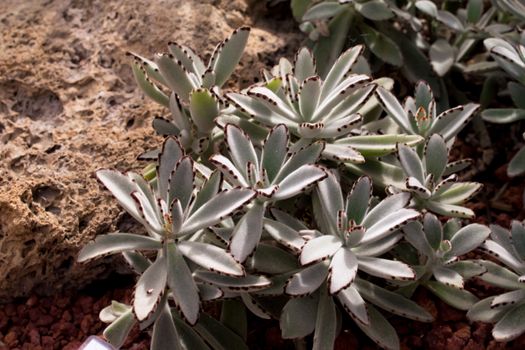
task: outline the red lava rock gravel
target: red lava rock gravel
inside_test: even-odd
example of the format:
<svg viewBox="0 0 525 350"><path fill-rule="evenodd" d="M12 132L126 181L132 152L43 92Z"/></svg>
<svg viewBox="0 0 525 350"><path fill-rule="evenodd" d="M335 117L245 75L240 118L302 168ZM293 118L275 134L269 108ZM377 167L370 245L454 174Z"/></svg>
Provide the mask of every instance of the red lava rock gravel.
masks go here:
<svg viewBox="0 0 525 350"><path fill-rule="evenodd" d="M123 287L122 283L117 286L100 282L86 290L47 297L33 296L0 306L0 350L76 350L91 335L101 335L105 325L98 318L99 311L113 300L129 303L132 298L132 281L126 279ZM509 343L496 343L491 337L492 325L480 323L471 323L466 319L465 314L441 302L421 288L415 293L414 300L432 314L436 319L435 323L428 324L412 321L397 317L389 317L399 335L402 349L463 350L496 350L509 349L518 350L525 349L525 335ZM292 342L281 338L277 321L267 321L251 318L250 323L248 345L251 350L290 350L294 348ZM348 317L344 316L342 330L334 346L335 350L352 349L378 349L376 345L362 333ZM149 335L134 328L122 349L133 350L147 350L149 346ZM483 283L472 282L470 287L482 296L491 293Z"/></svg>
<svg viewBox="0 0 525 350"><path fill-rule="evenodd" d="M26 299L21 299L0 308L0 343L0 349L27 350L77 350L89 335L101 335L105 325L98 320L98 313L113 300L129 302L131 298L131 288L111 290L100 296L74 292L64 295L58 295L50 297L42 297L32 296ZM124 347L125 349L142 350L148 349L149 342L146 335L134 330Z"/></svg>

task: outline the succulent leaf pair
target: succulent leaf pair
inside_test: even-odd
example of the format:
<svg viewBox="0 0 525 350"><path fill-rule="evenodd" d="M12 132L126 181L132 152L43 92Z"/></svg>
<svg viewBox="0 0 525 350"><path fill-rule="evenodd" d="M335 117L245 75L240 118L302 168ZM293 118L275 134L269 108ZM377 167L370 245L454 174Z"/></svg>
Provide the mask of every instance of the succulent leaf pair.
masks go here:
<svg viewBox="0 0 525 350"><path fill-rule="evenodd" d="M189 47L173 42L168 44L169 53L155 55L154 62L133 53L129 53L135 58L133 66L136 77L140 77L140 81L147 79L150 84L159 84L172 90L185 103L189 102L192 91L199 89L213 90L216 94L231 75L240 59L249 36L250 28L246 27L240 27L234 31L230 37L218 44L213 52L207 66ZM164 95L166 108L168 103L167 95ZM143 91L149 96L150 90Z"/></svg>

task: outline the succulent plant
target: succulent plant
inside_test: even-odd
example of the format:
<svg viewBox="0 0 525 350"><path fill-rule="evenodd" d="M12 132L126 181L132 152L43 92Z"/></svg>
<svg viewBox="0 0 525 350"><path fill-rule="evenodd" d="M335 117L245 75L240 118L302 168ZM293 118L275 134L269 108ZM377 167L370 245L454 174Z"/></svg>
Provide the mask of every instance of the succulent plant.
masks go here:
<svg viewBox="0 0 525 350"><path fill-rule="evenodd" d="M521 5L516 1L498 0L491 1L490 5L480 0L470 0L451 6L447 4L438 4L432 1L419 0L415 2L415 6L420 12L443 25L444 27L436 26L433 35L434 41L428 44L428 55L435 72L441 77L451 72L453 67L458 68L463 73L471 74L485 72L493 68L492 63L485 61L483 55L471 55L476 52L475 47L479 41L492 36L498 36L523 21L523 16L518 15L518 9ZM441 9L437 7L441 5Z"/></svg>
<svg viewBox="0 0 525 350"><path fill-rule="evenodd" d="M418 156L417 152L411 148L404 145L399 145L399 160L401 167L406 175L405 185L403 189L412 193L414 207L420 209L424 208L438 214L453 217L474 217L474 212L470 209L460 205L477 193L483 185L473 182L458 182L458 176L452 173L459 167L465 166L462 162L448 164L448 151L444 140L439 134L434 134L428 141L425 148L423 157Z"/></svg>
<svg viewBox="0 0 525 350"><path fill-rule="evenodd" d="M500 68L518 82L513 81L507 82L507 89L516 108L499 108L487 109L483 111L482 116L485 120L495 123L507 123L514 122L525 119L525 102L522 100L525 93L525 48L524 43L514 43L498 38L489 38L484 41L485 45ZM509 176L517 176L525 173L525 147L522 147L511 160L508 167L508 172ZM516 3L515 6L524 6Z"/></svg>
<svg viewBox="0 0 525 350"><path fill-rule="evenodd" d="M411 294L419 284L425 287L445 302L454 307L463 310L468 310L478 300L476 296L464 289L465 280L480 275L486 271L480 263L469 260L459 260L459 257L472 251L482 244L489 235L491 230L487 227L479 224L471 224L461 228L457 220L451 219L443 226L437 217L430 213L426 213L423 222L415 221L408 223L403 229L405 239L414 247L416 251L400 245L395 248L414 268L417 273L417 281L406 284L400 289Z"/></svg>
<svg viewBox="0 0 525 350"><path fill-rule="evenodd" d="M407 136L411 134L426 139L424 144L397 142L398 150L409 157L401 157L405 160L399 163L392 157L387 157L383 154L375 158L367 158L367 162L363 164L346 163L345 167L355 174L372 176L375 185L386 187L392 186L401 189L414 190L415 197L422 197L424 201L430 197L438 184L442 181L441 176L445 176L463 169L470 164L468 160L458 161L448 164L448 149L452 147L455 137L472 117L478 108L477 104L470 103L464 106L458 106L436 116L436 103L431 88L427 83L421 81L416 85L414 97L407 97L403 107L392 93L383 87L378 87L375 91L376 98L388 114L388 118L382 118L368 123L367 128L381 132L403 133ZM418 173L415 177L429 191L423 191L421 186L414 187L415 182L412 178L408 187L407 177L414 177L413 169ZM459 216L470 216L474 214L469 210L459 209ZM448 177L442 185L456 181L456 176ZM438 168L427 173L426 164ZM436 208L435 212L445 215L443 210ZM480 186L469 185L473 191ZM463 199L451 204L459 204L462 200L466 200L468 196ZM408 147L416 145L415 151ZM432 171L432 182L428 183Z"/></svg>
<svg viewBox="0 0 525 350"><path fill-rule="evenodd" d="M459 160L448 164L448 150L444 139L438 134L434 134L429 138L420 154L415 150L403 144L398 144L398 159L371 160L364 164L345 164L346 168L357 174L365 174L373 178L375 184L386 188L388 192L395 193L405 191L411 192L413 197L411 205L420 210L426 209L440 215L469 218L474 216L474 211L461 205L479 191L482 185L475 182L459 182L455 172L462 170L470 164L470 160Z"/></svg>
<svg viewBox="0 0 525 350"><path fill-rule="evenodd" d="M112 170L98 170L97 176L116 198L122 207L146 229L148 235L117 233L100 236L81 250L78 260L84 261L103 255L111 253L137 251L158 251L154 262L142 272L135 289L133 311L137 320L141 322L161 321L168 318L162 316L167 305L167 296L173 299L185 320L192 325L198 321L200 305L199 291L195 278L200 275L198 270L193 275L191 266L197 266L218 273L241 277L245 275L245 269L226 250L203 240L203 230L222 221L234 211L251 201L255 195L255 191L244 188L235 188L221 191L221 176L214 172L198 191L194 191L195 172L191 157L185 156L182 147L175 138L168 138L164 143L158 160L156 184L154 188L139 175L134 173L123 174ZM160 326L174 330L170 325Z"/></svg>
<svg viewBox="0 0 525 350"><path fill-rule="evenodd" d="M505 265L506 267L501 266L491 261L482 260L478 262L487 269L479 278L490 284L509 291L502 294L486 298L473 305L467 314L469 320L495 323L492 334L497 341L509 341L517 337L525 332L525 325L522 321L525 314L525 286L524 282L525 268L525 223L513 220L510 231L498 225L491 225L490 239L484 242L480 247L486 252Z"/></svg>
<svg viewBox="0 0 525 350"><path fill-rule="evenodd" d="M385 259L379 257L390 250L402 237L396 230L420 215L416 210L403 208L408 204L409 194L403 193L389 197L371 208L371 180L365 176L357 180L345 201L339 183L334 174L330 174L326 179L319 183L313 198L315 217L320 230L303 230L297 231L291 228L272 231L275 239L300 250L300 262L304 267L291 276L285 286L285 293L294 297L307 296L299 299L291 299L284 308L281 317L281 325L284 337L303 337L315 328L314 341L314 349L322 349L331 348L335 339L335 327L336 311L333 297L337 298L343 307L369 337L382 346L388 348L395 348L399 346L396 333L380 313L366 304L366 300L392 313L419 320L428 321L432 319L430 315L416 304L399 295L357 277L358 270L380 278L395 280L409 280L415 278L415 273L409 266L399 261ZM307 315L303 312L294 313L297 308L314 309ZM331 330L327 335L323 330L327 328Z"/></svg>
<svg viewBox="0 0 525 350"><path fill-rule="evenodd" d="M235 30L231 36L217 45L207 66L189 47L173 42L168 44L169 54L156 54L154 61L149 60L133 53L134 61L132 65L134 76L139 86L145 94L153 100L169 108L171 112L171 120L160 117L155 118L153 122L154 129L161 135L173 135L178 137L185 149L200 154L206 150L210 141L214 136L213 130L215 126L214 120L227 106L221 88L230 76L240 59L249 35L250 28L242 27ZM164 93L165 89L172 90L171 94Z"/></svg>
<svg viewBox="0 0 525 350"><path fill-rule="evenodd" d="M387 90L381 87L376 88L375 94L392 121L399 127L401 132L419 135L428 139L434 134L440 134L447 142L453 140L473 116L479 105L473 103L469 103L464 106L458 106L437 114L436 102L431 89L427 83L421 81L416 85L414 97L407 97L403 105L401 105L395 96Z"/></svg>
<svg viewBox="0 0 525 350"><path fill-rule="evenodd" d="M315 61L310 51L305 48L298 51L293 64L282 58L279 65L274 71L275 76L267 76L268 83L252 86L243 93L228 93L227 96L235 106L257 122L270 127L280 124L286 125L292 134L299 138L292 150L303 147L315 141L323 140L326 144L321 157L328 159L345 162L364 163L364 155L380 156L395 151L396 143L401 142L414 145L420 142L421 138L410 135L369 135L358 129L363 117L357 112L371 95L376 86L367 75L352 73L352 69L362 51L361 45L351 48L341 55L324 80L317 75Z"/></svg>
<svg viewBox="0 0 525 350"><path fill-rule="evenodd" d="M213 155L210 160L219 169L230 184L251 189L257 193L256 199L246 213L239 221L232 233L229 249L236 260L243 262L254 250L261 236L265 209L268 204L293 197L327 176L322 168L315 164L324 148L323 142L313 143L291 154L288 154L289 138L287 127L283 124L275 126L269 133L260 153L257 152L248 135L235 125L229 124L225 128L225 141L229 151L231 160L220 154Z"/></svg>

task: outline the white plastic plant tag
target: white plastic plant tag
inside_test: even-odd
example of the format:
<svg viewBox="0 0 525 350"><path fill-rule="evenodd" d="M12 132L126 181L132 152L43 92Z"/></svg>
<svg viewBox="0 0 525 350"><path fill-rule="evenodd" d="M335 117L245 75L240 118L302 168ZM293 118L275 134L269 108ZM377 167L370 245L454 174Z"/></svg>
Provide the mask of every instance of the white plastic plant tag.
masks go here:
<svg viewBox="0 0 525 350"><path fill-rule="evenodd" d="M100 338L96 336L91 336L87 338L87 339L81 346L78 350L114 350L115 348Z"/></svg>

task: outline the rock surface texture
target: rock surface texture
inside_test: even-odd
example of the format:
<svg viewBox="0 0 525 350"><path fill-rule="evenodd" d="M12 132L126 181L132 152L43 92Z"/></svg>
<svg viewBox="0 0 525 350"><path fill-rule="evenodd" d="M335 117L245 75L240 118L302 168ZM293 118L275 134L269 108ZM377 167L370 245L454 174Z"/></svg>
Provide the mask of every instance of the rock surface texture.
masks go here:
<svg viewBox="0 0 525 350"><path fill-rule="evenodd" d="M248 2L240 0L146 0L132 1L72 0L26 1L4 0L0 2L0 101L0 301L26 295L32 291L41 294L50 294L67 287L78 288L95 279L104 277L111 269L122 265L120 258L107 258L84 265L75 262L78 249L97 235L117 230L137 229L112 198L95 180L94 170L105 167L126 170L145 166L134 161L137 154L160 144L150 125L153 116L168 112L146 99L135 85L125 52L130 50L150 58L155 52L165 50L168 41L177 41L194 48L202 56L209 56L215 44L241 24L253 27L246 51L232 81L232 86L244 87L253 81L262 67L271 65L279 55L291 56L298 46L301 35L295 32L294 22L274 19L264 13L259 1Z"/></svg>

